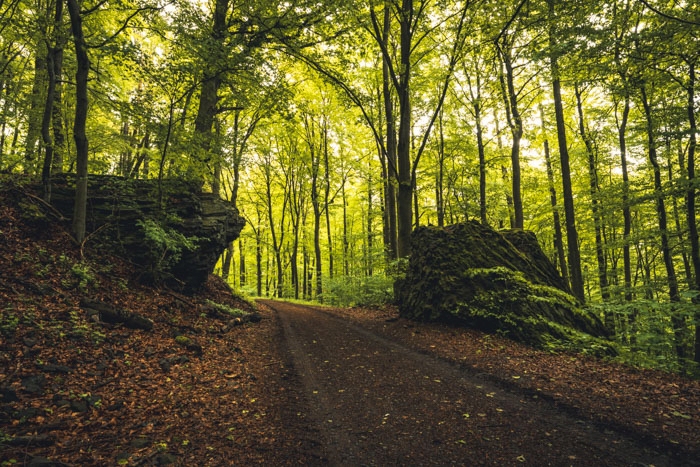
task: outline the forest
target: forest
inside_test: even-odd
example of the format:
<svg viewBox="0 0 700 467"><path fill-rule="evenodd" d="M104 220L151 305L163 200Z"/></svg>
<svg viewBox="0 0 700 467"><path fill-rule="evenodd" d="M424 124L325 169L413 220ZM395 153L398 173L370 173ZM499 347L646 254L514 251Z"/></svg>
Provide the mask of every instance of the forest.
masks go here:
<svg viewBox="0 0 700 467"><path fill-rule="evenodd" d="M52 176L63 172L78 174L72 229L78 243L86 241L85 212L89 174L110 174L130 178L183 178L203 181L207 189L237 206L248 225L222 256L216 270L231 286L250 295L310 300L337 305L371 305L391 301L394 280L401 275L411 251L411 232L419 225L443 226L475 219L491 227L532 230L576 297L599 316L634 363L693 373L700 361L700 245L698 240L696 159L700 97L696 90L696 70L700 57L700 4L683 0L511 0L363 0L215 1L161 0L1 0L0 11L0 170L42 180L45 200L50 201Z"/></svg>

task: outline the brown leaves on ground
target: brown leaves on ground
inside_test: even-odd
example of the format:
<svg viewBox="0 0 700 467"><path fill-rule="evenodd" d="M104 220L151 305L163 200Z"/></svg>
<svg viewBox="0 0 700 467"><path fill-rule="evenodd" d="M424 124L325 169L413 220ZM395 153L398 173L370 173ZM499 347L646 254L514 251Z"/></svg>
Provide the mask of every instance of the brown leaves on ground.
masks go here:
<svg viewBox="0 0 700 467"><path fill-rule="evenodd" d="M390 337L409 347L437 355L444 359L472 369L506 387L552 401L556 405L581 417L644 440L667 451L678 451L686 453L684 457L700 459L700 381L687 379L677 375L658 371L637 369L620 364L574 354L555 354L533 349L505 338L468 329L438 324L421 324L399 319L397 310L392 307L381 309L340 309L331 311L356 321L363 326Z"/></svg>
<svg viewBox="0 0 700 467"><path fill-rule="evenodd" d="M184 296L168 290L144 287L130 280L138 275L132 266L88 244L84 259L63 228L42 223L35 227L26 223L26 213L0 203L0 462L23 464L44 459L74 465L222 465L270 462L274 464L305 462L292 426L284 427L281 418L290 404L281 379L276 322L266 317L258 324L240 324L240 319L223 320L220 313L210 313L212 302L251 312L251 305L234 297L224 283L212 276L205 289L195 296ZM103 323L80 307L83 297L152 319L154 327L151 333Z"/></svg>

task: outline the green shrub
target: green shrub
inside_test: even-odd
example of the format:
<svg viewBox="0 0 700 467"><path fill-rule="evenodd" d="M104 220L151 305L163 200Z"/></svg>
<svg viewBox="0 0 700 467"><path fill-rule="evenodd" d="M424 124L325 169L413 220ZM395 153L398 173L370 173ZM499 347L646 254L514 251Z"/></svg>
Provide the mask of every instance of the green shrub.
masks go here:
<svg viewBox="0 0 700 467"><path fill-rule="evenodd" d="M392 302L393 298L393 278L378 275L374 276L357 277L351 276L341 276L326 280L324 287L324 302L337 306L371 306L380 305Z"/></svg>
<svg viewBox="0 0 700 467"><path fill-rule="evenodd" d="M142 220L138 220L136 224L141 230L144 236L145 255L148 269L146 273L147 278L156 283L161 282L168 279L172 276L170 270L181 258L183 251L192 251L196 248L199 238L195 237L188 237L174 229L167 227L152 219L146 219Z"/></svg>
<svg viewBox="0 0 700 467"><path fill-rule="evenodd" d="M240 317L248 315L249 313L245 311L238 308L233 308L227 305L218 303L207 299L206 301L208 305L220 312L226 314L230 315L233 317Z"/></svg>

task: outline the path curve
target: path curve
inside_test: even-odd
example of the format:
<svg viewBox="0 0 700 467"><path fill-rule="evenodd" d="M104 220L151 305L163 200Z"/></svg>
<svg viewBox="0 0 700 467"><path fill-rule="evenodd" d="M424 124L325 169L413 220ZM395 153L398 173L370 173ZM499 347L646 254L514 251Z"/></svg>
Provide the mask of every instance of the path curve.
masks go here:
<svg viewBox="0 0 700 467"><path fill-rule="evenodd" d="M525 393L509 392L467 370L410 349L341 318L312 307L267 300L260 300L277 314L283 327L284 343L308 404L308 417L316 426L323 455L322 464L342 466L437 465L569 465L574 466L677 465L665 456L615 431L598 429L589 422L572 417L549 403Z"/></svg>

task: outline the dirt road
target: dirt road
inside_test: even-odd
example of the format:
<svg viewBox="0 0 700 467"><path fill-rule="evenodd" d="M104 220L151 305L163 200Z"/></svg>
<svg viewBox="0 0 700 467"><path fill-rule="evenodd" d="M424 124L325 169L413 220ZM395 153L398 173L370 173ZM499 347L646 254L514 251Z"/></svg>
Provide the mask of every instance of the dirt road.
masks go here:
<svg viewBox="0 0 700 467"><path fill-rule="evenodd" d="M411 350L343 319L315 308L272 301L260 301L275 311L282 324L288 356L301 383L308 414L304 414L316 427L322 452L319 464L343 466L379 465L547 465L566 466L679 465L678 461L661 454L622 434L573 417L531 394L512 392L497 386L476 374L431 356Z"/></svg>

